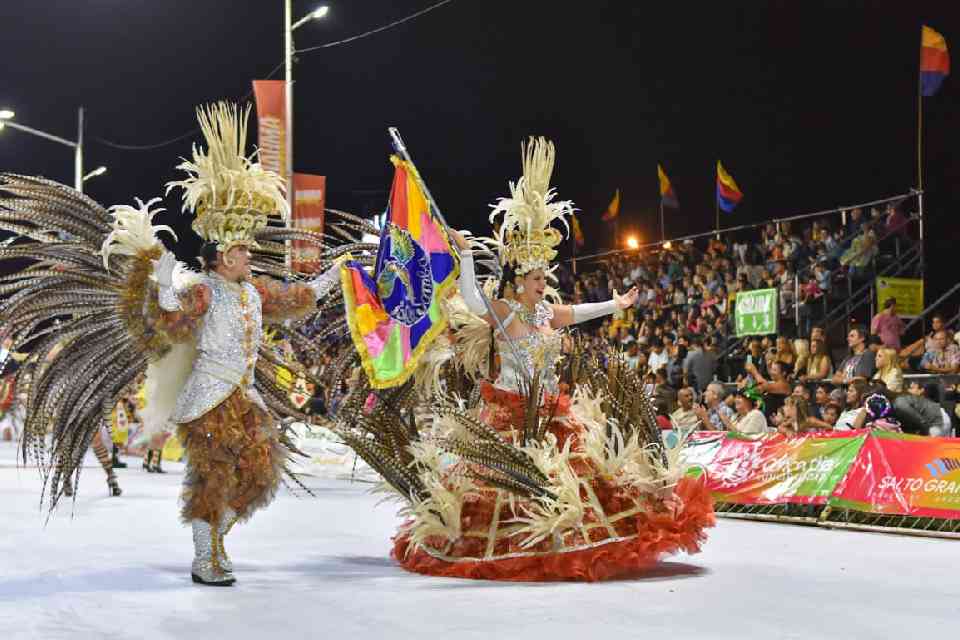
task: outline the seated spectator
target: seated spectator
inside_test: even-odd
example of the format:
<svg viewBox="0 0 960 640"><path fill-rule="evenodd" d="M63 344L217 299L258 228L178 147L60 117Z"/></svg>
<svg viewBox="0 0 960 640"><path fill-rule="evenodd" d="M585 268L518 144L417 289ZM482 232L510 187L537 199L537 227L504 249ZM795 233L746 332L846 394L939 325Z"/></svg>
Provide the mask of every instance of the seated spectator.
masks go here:
<svg viewBox="0 0 960 640"><path fill-rule="evenodd" d="M663 340L659 337L654 337L651 342L651 351L648 357L648 364L651 371L655 372L665 367L669 360L669 355L664 348Z"/></svg>
<svg viewBox="0 0 960 640"><path fill-rule="evenodd" d="M821 419L828 424L832 426L830 427L834 429L841 412L841 408L839 404L831 402L821 409Z"/></svg>
<svg viewBox="0 0 960 640"><path fill-rule="evenodd" d="M797 355L790 339L782 335L777 337L775 353L777 362L791 366L791 368L796 368Z"/></svg>
<svg viewBox="0 0 960 640"><path fill-rule="evenodd" d="M901 337L905 331L905 326L903 322L896 313L896 298L890 298L885 301L883 310L875 315L871 323L871 333L878 336L882 340L882 345L899 351L901 347Z"/></svg>
<svg viewBox="0 0 960 640"><path fill-rule="evenodd" d="M892 416L905 433L909 433L934 437L943 437L948 431L949 425L945 424L943 412L939 404L923 396L910 393L895 394L884 390L869 397L869 407L863 410L854 424L853 428L859 428L881 417ZM883 410L886 406L875 397L881 395L889 406L890 410Z"/></svg>
<svg viewBox="0 0 960 640"><path fill-rule="evenodd" d="M735 412L724 401L724 386L712 381L707 387L703 395L704 405L695 405L694 410L701 423L701 428L707 430L725 430L727 422L732 421Z"/></svg>
<svg viewBox="0 0 960 640"><path fill-rule="evenodd" d="M814 392L814 414L823 419L823 410L832 402L831 393L833 390L833 386L829 383L824 382L817 385Z"/></svg>
<svg viewBox="0 0 960 640"><path fill-rule="evenodd" d="M728 418L721 416L722 421L728 430L750 435L766 434L768 427L766 417L758 407L759 399L752 391L739 390L736 395L735 402L736 414L732 420Z"/></svg>
<svg viewBox="0 0 960 640"><path fill-rule="evenodd" d="M809 342L805 339L799 338L793 341L793 348L796 355L796 360L793 364L793 369L795 373L800 374L806 370L810 355L810 349Z"/></svg>
<svg viewBox="0 0 960 640"><path fill-rule="evenodd" d="M956 373L960 367L960 349L954 344L948 343L947 333L942 330L933 335L932 349L926 351L920 361L919 368L929 373L948 374Z"/></svg>
<svg viewBox="0 0 960 640"><path fill-rule="evenodd" d="M784 418L778 426L778 432L788 436L794 436L809 431L832 430L832 425L811 415L809 404L802 398L791 396L786 399L783 408Z"/></svg>
<svg viewBox="0 0 960 640"><path fill-rule="evenodd" d="M694 409L694 390L688 386L679 390L677 397L679 406L674 412L670 414L670 419L674 429L683 433L688 433L699 428L701 421Z"/></svg>
<svg viewBox="0 0 960 640"><path fill-rule="evenodd" d="M925 351L929 351L935 346L934 342L934 338L938 331L945 330L945 321L942 315L936 314L931 317L931 330L926 336L912 343L900 351L900 357L904 359L914 357L918 358L922 357ZM911 368L918 368L916 364L911 364Z"/></svg>
<svg viewBox="0 0 960 640"><path fill-rule="evenodd" d="M903 372L899 365L899 358L896 350L889 347L884 347L879 350L877 354L876 361L877 371L874 376L873 380L882 382L887 389L894 392L899 393L903 391Z"/></svg>
<svg viewBox="0 0 960 640"><path fill-rule="evenodd" d="M785 399L793 391L787 378L792 370L789 364L775 361L769 367L770 380L764 378L754 366L750 365L748 371L756 381L756 388L762 393L767 415L771 415L783 405Z"/></svg>
<svg viewBox="0 0 960 640"><path fill-rule="evenodd" d="M799 398L804 400L809 403L811 402L811 395L810 391L807 386L802 383L798 383L793 386L791 397Z"/></svg>
<svg viewBox="0 0 960 640"><path fill-rule="evenodd" d="M847 338L851 353L840 365L833 377L833 383L838 384L846 384L856 378L868 380L873 377L876 370L875 354L866 346L867 334L865 328L859 324L850 328Z"/></svg>
<svg viewBox="0 0 960 640"><path fill-rule="evenodd" d="M655 372L653 394L652 392L653 402L658 414L666 416L670 415L673 411L676 405L677 397L677 393L673 387L668 384L665 369L661 368Z"/></svg>
<svg viewBox="0 0 960 640"><path fill-rule="evenodd" d="M827 352L825 342L821 339L815 338L811 340L811 352L807 362L806 368L801 373L800 380L823 380L829 378L832 372L832 365L830 357Z"/></svg>
<svg viewBox="0 0 960 640"><path fill-rule="evenodd" d="M834 426L834 429L843 431L852 429L862 407L869 388L865 380L861 379L856 379L848 385L845 396L845 410L839 416Z"/></svg>

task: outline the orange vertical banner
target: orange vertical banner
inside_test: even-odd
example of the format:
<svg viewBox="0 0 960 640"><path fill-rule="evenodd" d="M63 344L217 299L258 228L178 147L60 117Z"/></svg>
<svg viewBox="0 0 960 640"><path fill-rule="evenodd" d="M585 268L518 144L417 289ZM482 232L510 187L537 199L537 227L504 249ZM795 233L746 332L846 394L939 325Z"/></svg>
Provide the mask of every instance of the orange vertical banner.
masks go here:
<svg viewBox="0 0 960 640"><path fill-rule="evenodd" d="M285 82L280 80L254 80L253 85L257 107L258 125L258 144L260 155L260 161L263 167L279 174L285 181L288 177L286 163L285 93Z"/></svg>
<svg viewBox="0 0 960 640"><path fill-rule="evenodd" d="M292 225L295 228L322 234L324 229L324 216L326 189L326 180L325 176L298 173L294 173L293 179L294 189L294 207ZM321 247L313 243L298 241L293 241L292 266L293 270L302 273L319 273L319 266Z"/></svg>

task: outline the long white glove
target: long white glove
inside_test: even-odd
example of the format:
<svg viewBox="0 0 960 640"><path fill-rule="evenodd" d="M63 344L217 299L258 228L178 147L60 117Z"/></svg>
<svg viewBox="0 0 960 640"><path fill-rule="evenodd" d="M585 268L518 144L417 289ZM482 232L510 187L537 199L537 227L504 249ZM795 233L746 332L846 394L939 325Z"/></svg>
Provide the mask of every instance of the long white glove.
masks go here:
<svg viewBox="0 0 960 640"><path fill-rule="evenodd" d="M472 250L462 250L460 256L460 266L459 289L468 309L472 312L478 315L483 316L488 313L487 308L482 299L481 294L477 287L476 282Z"/></svg>
<svg viewBox="0 0 960 640"><path fill-rule="evenodd" d="M613 314L617 309L615 301L612 299L605 302L580 304L571 306L574 324L591 320L608 315Z"/></svg>
<svg viewBox="0 0 960 640"><path fill-rule="evenodd" d="M177 264L176 255L166 250L162 255L159 260L152 261L154 269L154 275L159 287L159 304L162 309L166 311L177 311L181 309L180 304L173 286L173 273Z"/></svg>
<svg viewBox="0 0 960 640"><path fill-rule="evenodd" d="M340 270L343 260L338 260L330 268L320 275L306 283L314 291L315 295L318 300L325 296L337 283L340 278Z"/></svg>

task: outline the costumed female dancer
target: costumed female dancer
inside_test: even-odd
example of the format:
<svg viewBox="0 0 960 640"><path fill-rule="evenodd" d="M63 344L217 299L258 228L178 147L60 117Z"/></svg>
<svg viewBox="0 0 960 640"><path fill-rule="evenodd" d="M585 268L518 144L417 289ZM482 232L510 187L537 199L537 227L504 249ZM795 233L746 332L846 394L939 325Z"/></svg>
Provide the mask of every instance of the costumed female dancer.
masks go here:
<svg viewBox="0 0 960 640"><path fill-rule="evenodd" d="M393 557L408 570L431 575L504 580L598 580L639 571L676 550L696 551L714 520L711 500L701 480L682 477L674 452L663 446L652 408L639 379L618 354L561 353L563 327L608 315L635 302L636 290L606 302L571 306L546 303L548 269L563 236L550 225L573 211L570 202L555 202L549 184L554 162L553 144L538 138L523 148L523 177L511 187L511 197L499 200L490 219L500 223L498 238L474 244L486 259L491 255L484 246L494 248L499 274L498 296L488 305L476 283L474 254L459 234L451 234L461 252L459 287L463 301L447 300L452 332L421 360L413 381L388 390L366 379L356 386L338 416L337 432L380 474L405 503L405 521L394 540ZM401 190L409 201L412 187L394 182L389 220L393 219ZM364 320L350 317L355 344ZM367 379L373 371L358 342ZM347 290L352 276L347 262L342 286ZM499 374L482 379L499 358ZM356 294L346 296L349 317ZM398 233L389 221L383 235ZM491 328L496 334L490 358Z"/></svg>

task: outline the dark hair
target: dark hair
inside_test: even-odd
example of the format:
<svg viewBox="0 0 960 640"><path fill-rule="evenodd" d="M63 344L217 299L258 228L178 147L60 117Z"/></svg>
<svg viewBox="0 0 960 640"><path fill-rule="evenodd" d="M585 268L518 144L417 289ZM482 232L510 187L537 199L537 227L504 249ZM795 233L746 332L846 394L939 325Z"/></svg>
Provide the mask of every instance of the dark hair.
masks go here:
<svg viewBox="0 0 960 640"><path fill-rule="evenodd" d="M884 310L893 306L897 303L896 298L892 297L887 299L884 303Z"/></svg>
<svg viewBox="0 0 960 640"><path fill-rule="evenodd" d="M854 324L850 327L849 331L856 331L860 337L866 339L869 335L867 331L865 326L860 324Z"/></svg>
<svg viewBox="0 0 960 640"><path fill-rule="evenodd" d="M218 253L217 244L213 242L207 242L202 245L199 256L202 267L206 271L212 271L218 266Z"/></svg>
<svg viewBox="0 0 960 640"><path fill-rule="evenodd" d="M884 344L880 336L874 334L870 335L867 341L868 346L871 345L878 345L883 346Z"/></svg>
<svg viewBox="0 0 960 640"><path fill-rule="evenodd" d="M517 275L515 267L512 264L508 263L503 266L501 276L496 295L494 299L499 300L503 298L507 284L512 286ZM496 361L495 354L496 330L491 326L491 334L490 345L488 353L488 375L491 380L496 377L495 365Z"/></svg>

